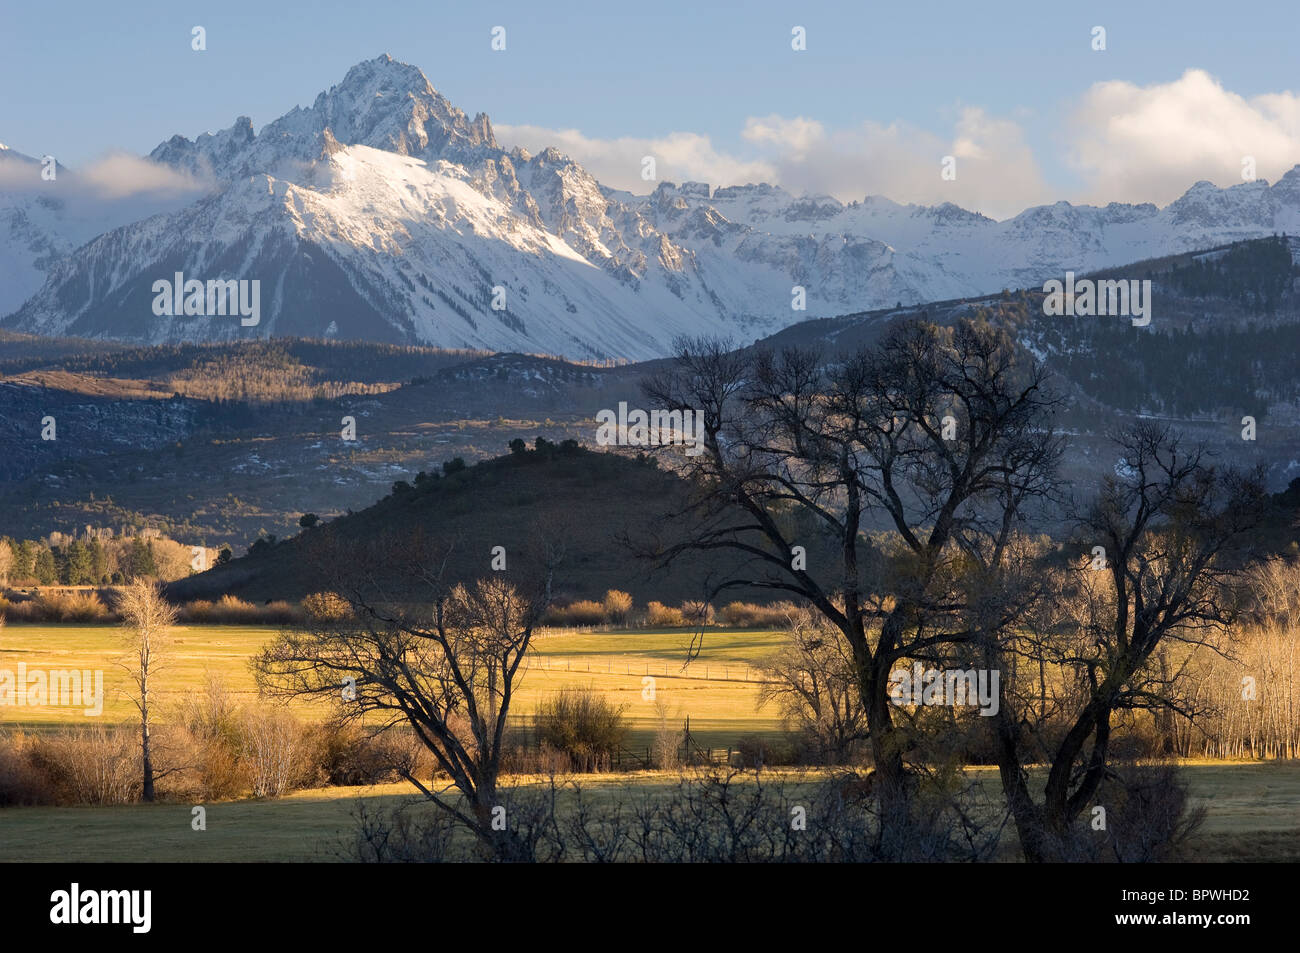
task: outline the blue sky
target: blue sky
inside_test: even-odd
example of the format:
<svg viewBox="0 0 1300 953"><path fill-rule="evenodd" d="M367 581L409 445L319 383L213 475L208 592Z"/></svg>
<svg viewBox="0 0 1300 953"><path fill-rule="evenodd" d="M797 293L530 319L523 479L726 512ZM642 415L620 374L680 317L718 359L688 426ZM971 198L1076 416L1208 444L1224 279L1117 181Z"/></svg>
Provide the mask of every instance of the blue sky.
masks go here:
<svg viewBox="0 0 1300 953"><path fill-rule="evenodd" d="M171 135L217 130L246 113L258 128L340 80L350 65L383 52L421 67L438 90L469 114L485 110L509 141L540 149L551 139L613 185L636 188L636 152L662 149L661 178L707 177L717 185L763 175L798 191L826 191L847 198L875 192L905 201L953 200L999 213L1054 198L1169 201L1199 176L1230 185L1240 156L1259 154L1259 175L1272 179L1300 160L1300 112L1287 91L1300 88L1293 66L1300 8L1293 0L1226 7L1221 3L789 3L486 3L176 2L31 4L9 1L0 19L0 141L26 154L51 154L74 169L114 149L143 154ZM937 185L939 157L956 152L958 184ZM792 52L789 32L796 23L807 28L807 51ZM207 51L192 52L189 32L196 23L207 30ZM490 29L506 26L507 51L490 50ZM1106 27L1107 51L1091 50L1090 31ZM1142 140L1164 132L1165 145Z"/></svg>

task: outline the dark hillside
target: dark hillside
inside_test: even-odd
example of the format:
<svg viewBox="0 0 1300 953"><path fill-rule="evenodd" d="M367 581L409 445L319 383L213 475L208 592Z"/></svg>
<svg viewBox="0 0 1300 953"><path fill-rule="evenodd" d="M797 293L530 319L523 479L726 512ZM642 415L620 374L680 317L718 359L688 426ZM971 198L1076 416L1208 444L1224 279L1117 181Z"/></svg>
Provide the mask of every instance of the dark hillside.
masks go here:
<svg viewBox="0 0 1300 953"><path fill-rule="evenodd" d="M701 596L705 579L722 568L723 556L687 558L670 573L652 573L652 566L618 541L623 532L638 540L663 527L664 514L684 500L688 484L649 460L588 451L574 445L545 444L542 448L513 453L445 474L397 482L393 493L365 510L343 516L276 543L255 545L253 553L170 585L169 596L175 600L212 599L226 593L254 601L298 598L323 588L324 567L337 561L337 553L381 545L394 559L407 560L414 548L432 560L446 558L445 580L466 580L489 574L493 546L505 546L509 577L531 580L540 566L538 539L561 543L565 552L555 578L556 599L599 598L611 587L628 591L641 603L652 599L674 604ZM737 591L726 599L771 599L773 594ZM391 585L401 587L402 567L394 566Z"/></svg>

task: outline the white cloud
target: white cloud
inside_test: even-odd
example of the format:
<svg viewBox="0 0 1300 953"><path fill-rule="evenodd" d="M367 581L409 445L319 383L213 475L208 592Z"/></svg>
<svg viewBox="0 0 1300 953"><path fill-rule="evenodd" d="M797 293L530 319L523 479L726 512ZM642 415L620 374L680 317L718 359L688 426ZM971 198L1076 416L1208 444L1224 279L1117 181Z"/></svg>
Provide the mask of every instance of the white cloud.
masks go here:
<svg viewBox="0 0 1300 953"><path fill-rule="evenodd" d="M1300 94L1284 91L1247 98L1230 91L1204 70L1191 69L1174 81L1143 86L1117 80L1093 84L1054 121L1018 105L1003 117L973 106L960 109L951 128L940 135L901 121L833 129L810 117L773 115L748 117L739 133L749 152L741 157L716 146L708 136L680 131L661 138L594 139L576 130L554 130L532 126L497 127L503 141L536 151L552 144L581 162L602 182L641 194L654 187L640 179L641 157L655 155L659 180L699 180L718 186L760 181L776 183L794 193L827 193L847 202L874 193L902 202L932 204L947 201L1001 218L1033 205L1062 199L1103 204L1113 201L1169 203L1200 178L1226 187L1242 181L1242 159L1252 155L1259 177L1274 181L1300 161ZM1025 124L1050 123L1062 150L1058 161L1078 175L1080 184L1069 191L1047 184L1039 158L1026 142ZM944 181L939 174L942 156L956 157L956 180Z"/></svg>
<svg viewBox="0 0 1300 953"><path fill-rule="evenodd" d="M994 118L977 109L963 109L949 138L940 137L904 123L885 125L868 122L847 130L831 130L815 119L774 115L748 118L740 134L758 155L740 158L716 147L708 136L681 131L655 140L631 137L609 140L593 139L574 129L556 130L532 126L497 126L496 131L501 142L535 151L550 145L580 161L601 183L643 194L654 188L640 178L642 156L655 155L659 181L705 181L716 187L762 181L776 183L795 193L831 194L844 201L858 200L871 193L904 201L932 204L948 201L996 216L1014 214L1029 204L1052 199L1016 122ZM941 162L948 154L957 158L957 179L946 182L941 175Z"/></svg>
<svg viewBox="0 0 1300 953"><path fill-rule="evenodd" d="M77 170L58 167L56 182L60 184L60 194L69 197L109 201L139 197L163 199L201 194L207 185L171 168L128 153L110 153ZM50 192L52 185L41 178L43 164L41 158L19 155L10 150L0 151L0 188L21 192Z"/></svg>
<svg viewBox="0 0 1300 953"><path fill-rule="evenodd" d="M722 185L774 180L775 169L769 162L744 160L722 153L714 147L709 137L689 132L675 132L660 138L625 137L616 139L593 139L574 129L557 130L527 125L493 125L496 138L507 147L520 146L534 153L551 146L577 159L601 184L642 194L650 192L657 183L641 179L642 159L647 155L655 157L657 181L701 181Z"/></svg>
<svg viewBox="0 0 1300 953"><path fill-rule="evenodd" d="M752 117L748 119L742 132L743 137L752 142L782 147L796 154L804 153L824 140L826 136L825 128L820 122L800 117L789 119L776 115L765 117Z"/></svg>
<svg viewBox="0 0 1300 953"><path fill-rule="evenodd" d="M1218 80L1203 70L1191 69L1175 81L1143 87L1121 81L1097 82L1081 99L1065 132L1069 162L1086 180L1089 201L1152 201L1162 205L1178 197L1195 181L1205 179L1224 187L1242 182L1242 157L1254 156L1259 177L1274 181L1300 161L1300 96L1290 92L1266 94L1249 99L1225 89Z"/></svg>
<svg viewBox="0 0 1300 953"><path fill-rule="evenodd" d="M205 186L186 174L161 164L127 153L113 153L96 160L78 172L78 177L102 198L115 199L147 193L169 195L201 191Z"/></svg>
<svg viewBox="0 0 1300 953"><path fill-rule="evenodd" d="M949 136L940 136L900 121L886 125L869 121L845 130L829 130L811 119L771 116L749 119L742 134L749 141L767 146L777 152L773 159L781 186L795 192L827 193L846 201L881 194L897 201L936 204L947 201L998 217L1017 213L1030 203L1050 200L1050 194L1019 126L1014 121L992 117L978 108L964 108ZM945 156L955 157L955 179L945 179L941 174Z"/></svg>

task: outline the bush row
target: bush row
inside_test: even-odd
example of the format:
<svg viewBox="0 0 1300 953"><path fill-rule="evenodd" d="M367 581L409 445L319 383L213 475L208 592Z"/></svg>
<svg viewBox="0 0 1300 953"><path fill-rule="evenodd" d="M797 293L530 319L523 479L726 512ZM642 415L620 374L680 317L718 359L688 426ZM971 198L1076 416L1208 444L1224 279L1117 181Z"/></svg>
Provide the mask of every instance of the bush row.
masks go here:
<svg viewBox="0 0 1300 953"><path fill-rule="evenodd" d="M212 683L207 690L188 699L174 718L151 727L151 751L158 799L197 802L249 797L277 797L304 787L371 784L400 779L404 770L427 776L433 773L432 759L417 746L409 731L393 730L376 737L353 725L303 723L283 707L266 704L239 706L219 683ZM141 798L142 770L139 728L131 725L101 725L33 734L15 733L0 736L0 805L96 805L133 803Z"/></svg>
<svg viewBox="0 0 1300 953"><path fill-rule="evenodd" d="M696 600L687 600L677 608L658 601L650 601L642 612L637 612L630 594L617 590L609 590L602 601L580 600L550 608L543 620L546 625L558 627L644 625L652 627L680 627L720 624L731 627L774 628L784 625L791 607L788 603L764 605L734 601L717 611L711 604Z"/></svg>
<svg viewBox="0 0 1300 953"><path fill-rule="evenodd" d="M112 590L96 590L46 589L29 598L10 600L0 596L0 621L28 623L113 623L121 621L114 609L114 596ZM309 596L299 606L279 599L259 605L228 594L215 601L195 600L178 606L178 622L195 624L291 624L300 621L306 615L308 603L315 597Z"/></svg>
<svg viewBox="0 0 1300 953"><path fill-rule="evenodd" d="M645 625L653 627L679 627L721 624L731 627L774 628L785 624L790 607L786 602L768 606L734 601L716 611L710 604L690 600L675 608L653 600L639 613L629 593L610 589L602 601L580 600L550 608L543 620L547 626L562 627ZM260 605L228 594L216 600L196 600L178 605L178 622L189 624L296 624L307 618L336 618L347 613L347 604L334 593L314 593L297 604L278 599ZM120 621L113 609L114 598L111 590L44 589L32 598L8 600L0 596L0 620L30 623L111 623Z"/></svg>

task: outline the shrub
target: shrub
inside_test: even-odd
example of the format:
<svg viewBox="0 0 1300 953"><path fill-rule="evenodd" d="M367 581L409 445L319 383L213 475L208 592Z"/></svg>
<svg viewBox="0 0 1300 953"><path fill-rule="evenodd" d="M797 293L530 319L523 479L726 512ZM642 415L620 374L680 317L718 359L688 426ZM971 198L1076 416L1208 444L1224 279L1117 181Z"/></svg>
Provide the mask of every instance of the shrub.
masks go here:
<svg viewBox="0 0 1300 953"><path fill-rule="evenodd" d="M567 755L572 770L585 772L608 770L627 734L622 706L616 706L602 695L589 688L562 690L540 704L535 717L535 731L539 746L552 749Z"/></svg>
<svg viewBox="0 0 1300 953"><path fill-rule="evenodd" d="M605 620L605 609L602 604L591 600L579 600L570 604L565 611L567 624L578 626L584 625L593 626L602 624Z"/></svg>
<svg viewBox="0 0 1300 953"><path fill-rule="evenodd" d="M275 600L268 602L255 613L256 621L274 624L293 624L301 620L301 614L296 607L283 600Z"/></svg>
<svg viewBox="0 0 1300 953"><path fill-rule="evenodd" d="M1189 860L1192 839L1204 822L1206 812L1203 806L1192 806L1187 784L1175 762L1155 759L1145 762L1117 760L1099 789L1096 799L1106 805L1106 830L1100 834L1091 828L1091 812L1086 812L1063 834L1048 837L1047 852L1053 862L1083 862L1158 863Z"/></svg>
<svg viewBox="0 0 1300 953"><path fill-rule="evenodd" d="M36 604L34 599L28 599L17 601L6 601L2 611L7 621L16 622L26 622L39 621L35 616Z"/></svg>
<svg viewBox="0 0 1300 953"><path fill-rule="evenodd" d="M530 744L520 748L512 748L503 759L503 775L537 775L544 776L561 775L573 770L571 760L568 755L549 746L539 746L535 744Z"/></svg>
<svg viewBox="0 0 1300 953"><path fill-rule="evenodd" d="M240 720L240 753L248 771L253 795L257 797L278 797L296 788L318 781L307 735L300 723L287 711L281 708L245 709Z"/></svg>
<svg viewBox="0 0 1300 953"><path fill-rule="evenodd" d="M440 808L413 802L389 809L370 809L360 800L352 815L356 821L356 830L352 837L341 840L337 854L343 861L365 863L438 863L460 858L452 854L456 821Z"/></svg>
<svg viewBox="0 0 1300 953"><path fill-rule="evenodd" d="M629 593L612 589L607 591L604 597L603 604L606 619L610 624L621 625L625 623L633 607L633 599Z"/></svg>
<svg viewBox="0 0 1300 953"><path fill-rule="evenodd" d="M715 615L713 607L707 602L696 600L689 600L682 603L681 613L687 625L710 625L714 623Z"/></svg>
<svg viewBox="0 0 1300 953"><path fill-rule="evenodd" d="M326 591L309 594L303 598L302 605L304 612L308 619L319 622L335 622L350 616L352 612L350 604L339 593Z"/></svg>
<svg viewBox="0 0 1300 953"><path fill-rule="evenodd" d="M219 624L242 624L256 622L258 611L256 605L229 594L225 594L213 606L210 612L209 621Z"/></svg>
<svg viewBox="0 0 1300 953"><path fill-rule="evenodd" d="M239 750L225 736L215 736L205 740L197 749L196 767L200 784L200 798L207 801L236 798L249 789L251 782L247 766L241 758Z"/></svg>
<svg viewBox="0 0 1300 953"><path fill-rule="evenodd" d="M133 803L139 798L142 781L137 740L134 731L125 728L99 726L75 731L65 731L37 739L31 747L30 762L48 778L58 800L64 803L100 805Z"/></svg>
<svg viewBox="0 0 1300 953"><path fill-rule="evenodd" d="M766 606L735 601L722 608L718 614L722 624L733 627L756 628L779 628L785 625L792 606L789 602Z"/></svg>
<svg viewBox="0 0 1300 953"><path fill-rule="evenodd" d="M197 796L207 801L235 797L247 790L251 783L245 766L241 760L240 718L234 699L223 679L209 672L203 692L187 694L178 718L181 727L188 737L188 759L196 773Z"/></svg>
<svg viewBox="0 0 1300 953"><path fill-rule="evenodd" d="M289 624L300 621L304 613L294 606L283 600L270 601L260 606L227 593L215 603L204 600L196 600L185 605L181 608L179 617L181 621L218 624Z"/></svg>
<svg viewBox="0 0 1300 953"><path fill-rule="evenodd" d="M210 621L213 609L213 602L199 599L183 604L178 608L177 619L181 622L202 624Z"/></svg>
<svg viewBox="0 0 1300 953"><path fill-rule="evenodd" d="M329 721L308 729L308 743L313 763L323 781L336 785L366 785L398 780L407 776L428 778L438 771L431 754L408 726L393 726L374 734L353 724Z"/></svg>
<svg viewBox="0 0 1300 953"><path fill-rule="evenodd" d="M372 783L377 780L361 767L361 754L366 738L354 724L330 722L316 726L313 730L313 742L317 761L327 781L336 785L350 785Z"/></svg>
<svg viewBox="0 0 1300 953"><path fill-rule="evenodd" d="M0 737L0 807L27 805L51 804L56 802L56 795L47 777L33 766L30 759L32 741L28 736L19 733Z"/></svg>
<svg viewBox="0 0 1300 953"><path fill-rule="evenodd" d="M686 622L681 610L666 606L662 602L652 601L648 604L647 615L647 624L653 627L677 627L684 626Z"/></svg>
<svg viewBox="0 0 1300 953"><path fill-rule="evenodd" d="M11 607L9 614L11 618L35 622L101 622L110 620L113 616L94 591L58 590L46 590L24 605L24 609L16 611L18 606Z"/></svg>

